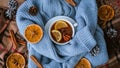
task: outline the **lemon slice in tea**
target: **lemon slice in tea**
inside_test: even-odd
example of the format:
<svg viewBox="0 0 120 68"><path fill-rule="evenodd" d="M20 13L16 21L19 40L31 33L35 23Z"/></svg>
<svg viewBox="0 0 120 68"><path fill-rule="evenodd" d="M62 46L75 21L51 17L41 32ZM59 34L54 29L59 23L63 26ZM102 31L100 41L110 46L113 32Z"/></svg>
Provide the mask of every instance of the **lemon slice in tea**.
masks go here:
<svg viewBox="0 0 120 68"><path fill-rule="evenodd" d="M56 30L52 30L52 34L54 38L57 42L60 42L62 38L62 35L60 31Z"/></svg>
<svg viewBox="0 0 120 68"><path fill-rule="evenodd" d="M53 27L57 30L58 29L64 28L69 26L68 25L67 22L62 20L59 20L55 22L55 26Z"/></svg>
<svg viewBox="0 0 120 68"><path fill-rule="evenodd" d="M25 64L25 59L21 54L17 53L13 53L9 55L6 61L6 67L9 68L24 68Z"/></svg>
<svg viewBox="0 0 120 68"><path fill-rule="evenodd" d="M31 43L35 43L39 42L42 38L43 34L43 30L42 29L39 25L33 24L29 25L25 30L24 37L25 35L26 40L30 42Z"/></svg>
<svg viewBox="0 0 120 68"><path fill-rule="evenodd" d="M82 58L75 67L76 68L91 68L91 64L90 63L86 58Z"/></svg>

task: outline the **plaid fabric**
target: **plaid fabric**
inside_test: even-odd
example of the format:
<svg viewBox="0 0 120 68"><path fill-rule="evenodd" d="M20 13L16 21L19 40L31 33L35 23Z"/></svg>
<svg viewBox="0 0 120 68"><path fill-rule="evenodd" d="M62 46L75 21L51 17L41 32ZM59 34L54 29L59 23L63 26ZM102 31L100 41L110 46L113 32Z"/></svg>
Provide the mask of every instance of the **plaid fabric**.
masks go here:
<svg viewBox="0 0 120 68"><path fill-rule="evenodd" d="M26 60L27 58L27 54L28 55L26 44L24 45L19 44L19 42L17 40L18 39L20 39L24 41L23 37L19 34L18 29L16 25L16 22L15 21L11 21L10 23L9 21L9 24L7 28L6 27L5 31L0 34L0 36L2 36L0 39L1 39L0 42L0 68L3 67L1 68L5 68L5 63L7 58L11 53L15 53L16 52L21 54L25 57ZM10 35L9 30L13 30L14 31L14 35L16 38L16 40L18 43L16 44L18 44L17 47L15 50L13 46L13 41L11 39ZM26 65L27 64L27 60L26 61ZM26 68L27 68L27 65L26 66Z"/></svg>
<svg viewBox="0 0 120 68"><path fill-rule="evenodd" d="M8 4L8 1L6 0L2 1L0 1L0 68L6 68L6 65L5 65L7 57L12 53L15 53L16 52L21 54L25 57L23 58L27 59L28 53L26 45L26 42L20 34L18 30L18 28L16 24L16 23L15 19L14 21L9 20L4 17L5 15L4 14L7 9L7 5L5 4ZM17 43L17 47L18 48L14 49L13 44L14 44L11 38L10 33L9 31L11 30L15 33L13 35L15 36ZM20 44L22 43L18 40L20 40L24 41L25 44ZM22 0L18 1L19 3L19 5L24 1ZM26 64L25 68L27 68L27 60L26 60Z"/></svg>

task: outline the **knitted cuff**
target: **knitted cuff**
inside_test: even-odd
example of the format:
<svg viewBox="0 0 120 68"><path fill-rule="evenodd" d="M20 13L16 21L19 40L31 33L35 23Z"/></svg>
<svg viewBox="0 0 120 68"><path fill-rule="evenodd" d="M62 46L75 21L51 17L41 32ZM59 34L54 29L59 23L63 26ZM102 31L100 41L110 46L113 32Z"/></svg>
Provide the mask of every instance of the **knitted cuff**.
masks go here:
<svg viewBox="0 0 120 68"><path fill-rule="evenodd" d="M79 42L82 42L84 45L85 43L85 45L88 49L88 51L92 51L91 50L96 44L96 42L89 29L86 25L84 28L77 32L76 37L77 35L77 41L78 39L77 43L79 44Z"/></svg>

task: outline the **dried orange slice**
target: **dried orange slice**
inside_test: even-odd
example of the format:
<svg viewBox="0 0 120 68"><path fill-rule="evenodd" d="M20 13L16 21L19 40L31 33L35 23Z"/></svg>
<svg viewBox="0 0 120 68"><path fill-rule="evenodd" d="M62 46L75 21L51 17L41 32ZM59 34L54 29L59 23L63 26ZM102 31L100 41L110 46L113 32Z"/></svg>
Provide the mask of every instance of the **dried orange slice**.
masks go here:
<svg viewBox="0 0 120 68"><path fill-rule="evenodd" d="M60 31L56 30L52 30L52 34L56 41L59 42L61 41L62 37L62 35Z"/></svg>
<svg viewBox="0 0 120 68"><path fill-rule="evenodd" d="M29 41L31 43L35 43L39 42L42 38L43 34L43 31L41 27L40 26L35 24L32 24L28 26L27 27L25 30L24 35L27 41Z"/></svg>
<svg viewBox="0 0 120 68"><path fill-rule="evenodd" d="M53 27L57 30L58 29L64 28L69 26L68 25L67 22L62 20L59 20L55 22L55 26Z"/></svg>
<svg viewBox="0 0 120 68"><path fill-rule="evenodd" d="M111 6L107 5L103 5L99 8L98 13L98 15L100 19L106 21L110 21L114 16L114 10Z"/></svg>
<svg viewBox="0 0 120 68"><path fill-rule="evenodd" d="M17 53L13 53L9 55L6 62L6 67L9 68L24 68L25 66L25 60L23 56L21 54Z"/></svg>
<svg viewBox="0 0 120 68"><path fill-rule="evenodd" d="M75 67L76 68L92 68L90 63L86 58L82 58Z"/></svg>

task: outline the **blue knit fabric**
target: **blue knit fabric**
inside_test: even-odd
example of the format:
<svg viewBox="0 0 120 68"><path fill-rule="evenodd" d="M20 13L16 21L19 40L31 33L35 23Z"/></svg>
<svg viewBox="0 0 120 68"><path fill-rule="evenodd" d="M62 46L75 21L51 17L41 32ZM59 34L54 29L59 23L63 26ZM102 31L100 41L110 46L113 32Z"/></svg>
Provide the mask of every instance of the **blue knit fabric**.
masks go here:
<svg viewBox="0 0 120 68"><path fill-rule="evenodd" d="M44 31L44 35L42 39L39 43L35 44L32 44L28 42L27 44L29 52L29 56L34 55L43 66L45 68L74 68L74 67L78 62L80 59L84 57L88 59L93 67L103 64L108 60L108 58L105 41L104 40L103 33L99 26L97 24L97 11L96 0L76 0L74 1L78 4L76 5L78 6L74 7L69 4L64 0L27 0L18 8L16 19L18 27L20 32L23 36L25 28L29 25L35 23L42 27L43 31ZM45 29L45 26L47 21L56 16L66 16L70 17L75 20L78 24L78 26L75 30L76 32L74 38L68 44L61 46L53 43L50 39L48 34ZM100 48L100 53L96 56L92 56L90 53L90 52L94 46L96 46L97 44ZM31 6L35 6L38 8L38 12L37 15L33 16L29 14L29 9ZM33 63L31 59L29 57L28 62L28 67L31 68L37 68L37 66ZM98 61L99 59L99 63Z"/></svg>

